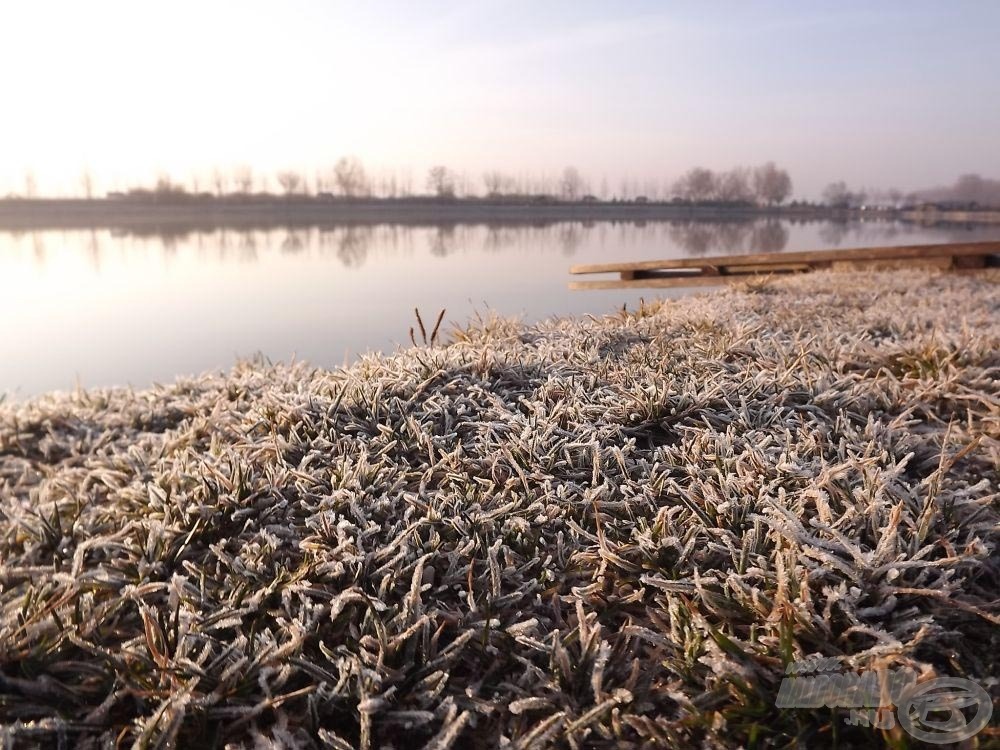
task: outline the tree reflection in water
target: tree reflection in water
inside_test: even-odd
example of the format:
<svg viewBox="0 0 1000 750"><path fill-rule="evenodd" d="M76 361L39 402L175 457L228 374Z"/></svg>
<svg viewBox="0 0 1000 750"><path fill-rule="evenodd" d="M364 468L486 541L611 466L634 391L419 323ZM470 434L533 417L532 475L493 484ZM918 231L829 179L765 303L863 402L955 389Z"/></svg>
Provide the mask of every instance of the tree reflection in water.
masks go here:
<svg viewBox="0 0 1000 750"><path fill-rule="evenodd" d="M740 220L628 221L563 221L559 222L413 225L364 223L315 227L270 225L252 228L208 227L204 228L148 227L137 230L111 229L49 230L0 232L0 258L21 248L28 251L34 263L41 267L51 262L49 247L76 248L87 255L93 268L100 268L102 253L158 252L168 263L179 253L194 250L199 257L255 262L274 249L285 255L315 254L335 257L345 268L357 269L367 264L373 251L386 258L398 255L409 256L424 252L443 259L457 254L550 253L583 257L598 262L603 258L629 259L777 253L787 250L794 235L793 249L802 250L886 244L961 241L990 238L988 228L950 227L921 227L911 224L883 222L793 220L768 218Z"/></svg>

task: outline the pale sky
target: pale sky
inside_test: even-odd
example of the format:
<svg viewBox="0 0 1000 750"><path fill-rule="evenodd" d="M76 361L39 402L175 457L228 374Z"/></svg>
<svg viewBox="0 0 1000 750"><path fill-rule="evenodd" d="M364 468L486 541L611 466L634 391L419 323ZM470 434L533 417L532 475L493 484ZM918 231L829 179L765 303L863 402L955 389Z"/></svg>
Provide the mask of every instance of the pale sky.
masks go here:
<svg viewBox="0 0 1000 750"><path fill-rule="evenodd" d="M840 178L855 186L916 188L945 183L968 171L1000 178L1000 2L580 2L350 2L233 0L150 2L139 0L8 0L0 6L0 65L4 104L0 121L0 194L21 190L30 170L42 194L78 190L82 171L91 169L101 189L114 189L167 172L180 179L244 163L263 173L291 167L311 172L345 155L357 155L375 173L390 168L411 173L414 186L422 189L427 168L438 162L467 173L476 183L487 168L516 174L553 175L574 164L595 184L605 176L614 189L621 179L671 181L692 165L721 169L773 160L791 171L797 196L816 197L826 183Z"/></svg>

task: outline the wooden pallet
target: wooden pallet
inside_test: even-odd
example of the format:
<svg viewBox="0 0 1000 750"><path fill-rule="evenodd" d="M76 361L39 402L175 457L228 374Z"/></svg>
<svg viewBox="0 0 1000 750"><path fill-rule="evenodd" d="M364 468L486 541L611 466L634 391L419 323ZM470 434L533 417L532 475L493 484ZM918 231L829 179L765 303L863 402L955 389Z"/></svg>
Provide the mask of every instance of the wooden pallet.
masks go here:
<svg viewBox="0 0 1000 750"><path fill-rule="evenodd" d="M853 248L849 249L670 259L646 261L580 265L571 267L570 274L594 274L617 273L619 278L570 282L569 288L578 290L595 289L652 288L717 285L758 275L799 273L822 269L839 270L882 270L924 268L943 270L975 270L994 264L1000 256L1000 241L988 242Z"/></svg>

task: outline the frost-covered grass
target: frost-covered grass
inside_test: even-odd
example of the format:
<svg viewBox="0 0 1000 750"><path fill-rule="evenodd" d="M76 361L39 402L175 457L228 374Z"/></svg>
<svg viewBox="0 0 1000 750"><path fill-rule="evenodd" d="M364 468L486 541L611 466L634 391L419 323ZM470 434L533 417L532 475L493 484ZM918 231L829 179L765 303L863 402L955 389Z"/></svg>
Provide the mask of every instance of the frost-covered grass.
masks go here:
<svg viewBox="0 0 1000 750"><path fill-rule="evenodd" d="M83 392L0 406L0 745L183 747L598 747L900 745L904 734L848 727L833 710L780 710L773 706L786 663L811 654L838 658L848 668L907 664L923 674L976 678L995 692L1000 641L1000 507L1000 277L994 271L977 277L915 274L820 274L735 288L610 316L527 325L483 319L452 333L453 343L365 359L345 371L244 363L225 376L206 376L144 391Z"/></svg>

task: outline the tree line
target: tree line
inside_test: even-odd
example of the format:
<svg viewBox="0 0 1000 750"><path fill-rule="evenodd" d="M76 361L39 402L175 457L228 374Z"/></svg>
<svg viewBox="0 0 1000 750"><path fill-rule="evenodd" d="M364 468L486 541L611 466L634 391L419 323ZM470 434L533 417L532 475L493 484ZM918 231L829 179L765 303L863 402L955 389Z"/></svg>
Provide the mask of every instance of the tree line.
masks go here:
<svg viewBox="0 0 1000 750"><path fill-rule="evenodd" d="M828 184L822 194L822 202L832 208L852 209L870 206L880 208L901 208L932 204L945 208L968 209L1000 207L1000 180L990 179L974 173L960 176L950 185L905 192L897 188L880 189L876 188L850 188L844 180Z"/></svg>
<svg viewBox="0 0 1000 750"><path fill-rule="evenodd" d="M755 168L739 167L720 172L700 167L693 168L674 181L623 178L613 187L606 177L595 183L574 166L568 166L555 176L541 176L495 170L485 171L478 180L444 165L435 165L428 170L423 181L415 180L410 172L384 171L372 174L357 157L348 156L338 160L330 167L313 171L286 169L270 172L255 171L250 166L239 166L228 169L214 168L211 172L180 181L164 173L150 186L135 186L109 192L110 197L160 197L164 198L223 197L262 195L307 196L348 199L434 197L444 200L464 198L556 200L571 201L668 201L698 203L758 205L779 205L790 197L793 183L787 171L770 162ZM80 177L78 193L88 199L97 197L96 181L88 170ZM32 174L25 177L24 188L11 197L37 198L37 184Z"/></svg>
<svg viewBox="0 0 1000 750"><path fill-rule="evenodd" d="M156 197L175 198L251 196L307 196L350 199L432 197L444 200L467 198L584 201L668 201L694 204L778 206L790 199L794 187L788 171L770 162L754 167L736 167L722 172L695 166L673 181L623 179L613 187L605 177L595 184L574 166L568 166L557 176L536 176L493 170L484 172L479 180L441 164L430 167L423 181L415 181L409 171L370 172L357 157L341 157L330 167L312 172L287 168L273 173L254 171L250 166L239 166L226 170L218 168L183 182L162 174L151 187L141 186L108 193L112 197ZM845 181L830 182L822 192L821 203L832 208L903 208L927 203L956 208L1000 207L1000 181L975 174L965 174L951 185L907 192L897 189L850 188ZM38 185L33 173L26 174L22 188L8 197L38 198ZM97 197L94 176L87 170L79 180L78 194L89 199Z"/></svg>

